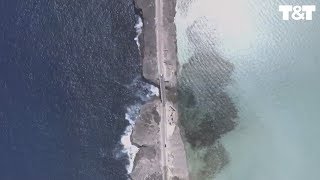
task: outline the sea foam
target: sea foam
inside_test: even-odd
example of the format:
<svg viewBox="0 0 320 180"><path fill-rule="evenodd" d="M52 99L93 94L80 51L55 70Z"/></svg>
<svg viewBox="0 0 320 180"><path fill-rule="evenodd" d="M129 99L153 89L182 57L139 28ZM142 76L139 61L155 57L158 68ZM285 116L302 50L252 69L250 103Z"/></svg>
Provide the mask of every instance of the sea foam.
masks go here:
<svg viewBox="0 0 320 180"><path fill-rule="evenodd" d="M142 20L140 16L138 16L138 20L134 27L136 30L137 34L135 38L133 39L135 40L137 45L139 49L140 52L140 48L139 37L140 36L142 32L143 24Z"/></svg>
<svg viewBox="0 0 320 180"><path fill-rule="evenodd" d="M125 119L129 122L129 124L126 128L121 138L121 144L123 147L121 151L123 153L127 155L129 162L126 167L128 174L132 173L134 161L136 155L139 150L139 148L132 144L131 139L131 135L133 131L134 126L140 111L142 104L139 102L135 104L128 107L125 115ZM128 87L128 88L137 90L136 91L135 96L139 98L142 103L147 101L151 99L151 98L155 96L159 96L159 89L156 87L150 84L143 82L140 78L136 78Z"/></svg>
<svg viewBox="0 0 320 180"><path fill-rule="evenodd" d="M135 91L135 96L141 101L127 107L127 111L125 115L125 119L129 122L129 124L126 128L121 138L121 144L122 146L121 153L126 155L128 158L129 162L126 167L127 171L128 175L129 174L131 173L133 169L134 161L136 155L139 150L138 146L133 145L131 141L131 134L132 134L135 123L139 115L141 107L143 102L145 102L149 100L153 97L155 96L159 96L159 89L156 87L143 81L141 77L136 77L131 84L124 86L128 89L131 89ZM135 38L133 39L135 40L139 50L140 52L140 48L139 37L142 32L143 23L141 17L137 15L137 22L134 27L136 30L137 34ZM120 158L119 154L116 154L117 158Z"/></svg>
<svg viewBox="0 0 320 180"><path fill-rule="evenodd" d="M132 133L135 122L140 110L140 105L138 104L130 106L127 109L127 113L125 114L125 118L129 123L129 124L126 128L122 137L121 138L121 143L123 146L122 153L128 154L127 155L129 159L129 163L126 167L128 174L130 174L131 173L133 168L133 164L136 154L139 150L139 148L132 144L132 143L130 138Z"/></svg>

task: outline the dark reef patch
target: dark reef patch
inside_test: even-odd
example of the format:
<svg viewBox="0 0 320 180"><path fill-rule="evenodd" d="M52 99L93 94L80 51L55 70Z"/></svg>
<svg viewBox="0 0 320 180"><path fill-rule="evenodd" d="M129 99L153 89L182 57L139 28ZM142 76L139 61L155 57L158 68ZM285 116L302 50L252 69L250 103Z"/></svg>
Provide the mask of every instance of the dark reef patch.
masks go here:
<svg viewBox="0 0 320 180"><path fill-rule="evenodd" d="M201 147L211 145L224 134L232 130L236 126L235 119L237 116L237 110L231 99L225 91L226 86L231 82L231 75L234 68L233 64L224 59L215 52L212 48L208 48L206 44L201 43L206 41L206 36L210 36L204 33L198 34L199 29L204 28L206 21L205 19L201 19L188 28L187 32L189 41L195 46L195 54L189 59L188 63L183 65L180 73L179 80L178 95L180 107L181 123L185 133L186 139L191 145L193 147ZM205 44L206 48L202 48Z"/></svg>
<svg viewBox="0 0 320 180"><path fill-rule="evenodd" d="M185 141L192 147L187 151L188 155L190 170L190 179L210 179L226 165L229 161L226 150L219 142L221 136L233 130L237 124L235 120L237 117L237 109L231 98L227 95L226 87L233 82L231 76L234 69L234 65L219 55L214 49L214 38L212 35L214 32L214 28L209 26L206 18L200 18L187 28L187 33L189 42L192 46L194 54L189 58L188 63L184 64L181 68L178 81L178 96L180 119L180 124L184 133ZM203 165L200 168L199 163Z"/></svg>
<svg viewBox="0 0 320 180"><path fill-rule="evenodd" d="M179 84L179 98L181 118L181 124L184 129L187 141L194 147L198 147L211 145L224 134L232 130L236 124L234 120L237 116L237 111L231 99L224 90L227 84L231 81L230 77L233 67L232 65L221 58L213 54L209 55L202 55L200 56L195 55L190 59L189 64L185 64L182 69ZM204 66L202 62L208 62L211 61L211 66ZM202 57L200 62L199 57Z"/></svg>

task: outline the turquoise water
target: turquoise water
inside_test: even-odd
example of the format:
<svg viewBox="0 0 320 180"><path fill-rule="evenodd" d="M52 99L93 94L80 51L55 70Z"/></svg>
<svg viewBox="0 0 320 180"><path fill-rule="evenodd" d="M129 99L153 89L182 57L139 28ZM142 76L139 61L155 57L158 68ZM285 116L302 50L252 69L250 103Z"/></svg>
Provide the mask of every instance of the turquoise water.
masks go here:
<svg viewBox="0 0 320 180"><path fill-rule="evenodd" d="M217 0L178 0L176 23L178 31L178 50L180 63L187 65L194 56L201 52L197 57L197 62L203 65L195 66L193 71L187 71L182 68L180 75L182 87L192 88L199 105L206 101L215 101L207 96L208 89L217 88L215 82L224 78L226 74L217 74L208 70L216 71L214 64L217 58L208 58L207 55L217 54L226 61L233 65L230 81L225 85L219 86L222 92L227 94L231 99L237 111L237 115L235 119L237 126L224 134L210 146L189 149L189 159L193 159L194 165L190 165L196 173L204 169L210 169L209 165L200 154L206 151L205 155L217 156L214 152L207 150L213 147L222 146L225 152L222 156L227 156L228 161L219 168L212 167L212 173L209 179L226 180L263 180L267 179L282 180L319 179L320 144L318 140L320 133L318 129L320 125L320 52L318 48L320 44L320 11L315 11L312 21L282 21L282 15L278 10L278 6L284 4L302 5L309 4L320 6L319 2L310 0L300 1L291 1L271 0L267 2L260 0L241 0L237 1L227 0L222 2ZM205 69L206 73L199 76L187 74L190 72L198 72Z"/></svg>

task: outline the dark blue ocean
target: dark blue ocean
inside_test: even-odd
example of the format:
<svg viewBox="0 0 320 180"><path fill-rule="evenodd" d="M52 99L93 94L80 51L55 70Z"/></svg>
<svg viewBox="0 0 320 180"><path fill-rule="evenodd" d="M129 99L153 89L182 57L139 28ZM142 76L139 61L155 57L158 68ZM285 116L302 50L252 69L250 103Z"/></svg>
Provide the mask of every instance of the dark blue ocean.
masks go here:
<svg viewBox="0 0 320 180"><path fill-rule="evenodd" d="M119 141L128 123L125 119L126 107L139 101L134 94L134 88L126 88L141 72L138 49L134 38L137 34L134 28L137 20L132 0L1 0L0 5L0 180L119 180L127 178L125 167L128 161L126 157L115 159L115 149L119 148Z"/></svg>

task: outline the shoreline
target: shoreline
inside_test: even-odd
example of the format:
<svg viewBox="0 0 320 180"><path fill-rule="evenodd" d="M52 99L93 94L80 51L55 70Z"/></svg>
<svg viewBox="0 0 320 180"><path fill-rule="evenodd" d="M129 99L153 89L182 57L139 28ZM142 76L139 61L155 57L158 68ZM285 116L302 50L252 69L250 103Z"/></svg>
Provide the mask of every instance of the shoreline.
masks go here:
<svg viewBox="0 0 320 180"><path fill-rule="evenodd" d="M180 180L189 179L189 175L185 149L178 124L177 82L177 72L178 66L176 36L176 29L174 21L175 13L176 0L172 1L161 2L157 0L148 1L140 0L134 0L135 10L136 14L139 15L143 23L142 32L138 38L138 42L140 45L142 68L142 76L145 81L159 88L160 94L160 98L156 97L143 104L130 137L132 144L139 148L134 160L133 170L129 175L131 179L169 179ZM161 4L162 8L158 6ZM161 13L159 16L159 9Z"/></svg>

